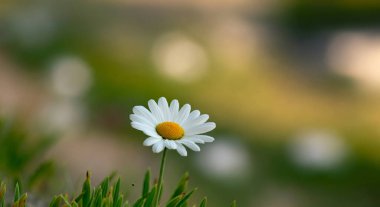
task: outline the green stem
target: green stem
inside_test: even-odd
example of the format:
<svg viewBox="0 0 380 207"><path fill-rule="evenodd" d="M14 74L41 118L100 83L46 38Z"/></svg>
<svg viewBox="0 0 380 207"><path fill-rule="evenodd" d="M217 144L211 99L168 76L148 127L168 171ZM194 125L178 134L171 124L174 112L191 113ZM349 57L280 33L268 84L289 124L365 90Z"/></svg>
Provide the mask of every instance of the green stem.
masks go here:
<svg viewBox="0 0 380 207"><path fill-rule="evenodd" d="M155 197L155 204L154 206L158 207L159 205L161 192L162 188L162 184L164 171L166 161L167 149L166 147L163 152L160 168L159 178L158 180L157 191L156 191L157 193Z"/></svg>

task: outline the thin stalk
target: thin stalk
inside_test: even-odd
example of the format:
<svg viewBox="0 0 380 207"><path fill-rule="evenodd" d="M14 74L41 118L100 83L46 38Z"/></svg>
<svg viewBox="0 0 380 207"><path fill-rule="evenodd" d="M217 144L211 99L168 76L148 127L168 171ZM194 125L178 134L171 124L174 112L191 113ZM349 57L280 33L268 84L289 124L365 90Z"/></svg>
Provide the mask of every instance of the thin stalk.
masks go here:
<svg viewBox="0 0 380 207"><path fill-rule="evenodd" d="M162 183L163 179L165 165L166 161L167 149L166 147L163 152L160 168L160 170L158 182L156 194L155 199L154 206L157 207L159 206L160 198L161 191L162 187Z"/></svg>

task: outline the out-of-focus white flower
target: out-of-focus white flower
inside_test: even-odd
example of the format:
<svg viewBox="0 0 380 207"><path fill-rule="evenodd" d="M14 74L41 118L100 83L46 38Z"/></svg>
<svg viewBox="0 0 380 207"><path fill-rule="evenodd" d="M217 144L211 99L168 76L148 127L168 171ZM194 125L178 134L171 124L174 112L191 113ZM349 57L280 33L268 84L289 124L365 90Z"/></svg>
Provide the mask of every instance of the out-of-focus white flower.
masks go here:
<svg viewBox="0 0 380 207"><path fill-rule="evenodd" d="M201 171L207 176L215 179L224 180L243 180L248 177L249 177L252 165L252 161L246 148L241 144L235 141L225 139L221 139L216 142L212 145L206 146L204 150L197 156L196 163Z"/></svg>
<svg viewBox="0 0 380 207"><path fill-rule="evenodd" d="M298 135L290 142L289 146L289 150L290 158L298 165L305 168L324 170L336 168L340 166L344 161L348 153L348 148L345 142L334 134L330 132L324 131L320 131L316 130L314 131L309 131L303 132Z"/></svg>
<svg viewBox="0 0 380 207"><path fill-rule="evenodd" d="M335 70L336 72L352 78L361 86L364 88L372 90L380 90L380 35L363 32L342 32L344 33L339 33L333 37L329 46L327 54L327 62L331 68Z"/></svg>
<svg viewBox="0 0 380 207"><path fill-rule="evenodd" d="M53 91L57 94L61 96L68 97L76 97L81 95L89 89L92 83L92 76L91 71L88 65L81 59L76 57L69 56L65 56L55 59L51 66L51 83Z"/></svg>
<svg viewBox="0 0 380 207"><path fill-rule="evenodd" d="M221 62L223 67L234 70L243 69L252 69L252 65L262 58L262 54L264 50L263 43L265 40L264 30L256 23L248 21L238 16L227 16L220 19L211 26L209 40L211 47L217 58Z"/></svg>
<svg viewBox="0 0 380 207"><path fill-rule="evenodd" d="M187 156L187 151L184 146L189 148L194 151L201 151L197 143L202 144L206 142L213 142L215 138L202 134L213 130L216 126L214 122L206 122L210 117L206 114L201 115L199 110L195 110L191 112L191 106L186 104L180 109L178 100L173 100L170 105L170 107L166 99L162 97L158 100L158 104L153 100L148 101L149 110L142 106L135 106L133 109L133 114L130 115L131 123L132 127L143 132L150 137L144 141L144 146L152 146L153 152L158 153L165 149L164 148L176 150L182 156Z"/></svg>
<svg viewBox="0 0 380 207"><path fill-rule="evenodd" d="M185 82L189 82L194 81L202 77L202 76L206 71L208 65L208 61L206 53L202 47L194 41L189 38L181 33L174 32L172 33L166 34L159 38L155 44L153 48L153 60L158 70L163 74L169 77L178 81Z"/></svg>
<svg viewBox="0 0 380 207"><path fill-rule="evenodd" d="M71 101L56 101L58 102L53 102L45 106L41 111L39 119L39 123L42 131L49 133L55 133L60 132L58 133L71 132L80 129L83 125L85 117L86 112L84 107L79 103Z"/></svg>

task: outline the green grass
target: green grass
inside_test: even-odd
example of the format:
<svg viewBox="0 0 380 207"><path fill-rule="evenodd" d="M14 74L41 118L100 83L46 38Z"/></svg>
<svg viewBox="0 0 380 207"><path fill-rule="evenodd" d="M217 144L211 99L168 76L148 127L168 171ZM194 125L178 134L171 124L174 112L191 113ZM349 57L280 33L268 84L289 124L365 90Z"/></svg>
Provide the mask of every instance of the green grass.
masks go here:
<svg viewBox="0 0 380 207"><path fill-rule="evenodd" d="M162 189L158 190L158 184L151 181L151 174L149 169L145 175L142 184L143 188L142 189L141 195L136 201L132 202L126 199L126 194L120 191L121 181L119 177L115 182L113 175L107 177L97 186L91 186L91 177L89 172L87 172L85 180L82 186L82 190L79 195L71 197L67 194L62 194L54 196L51 200L49 207L156 207L160 206L171 207L187 207L189 206L188 202L191 196L195 193L197 189L188 190L189 174L185 173L179 181L171 196L165 201L161 203L161 195ZM5 207L9 206L16 207L27 207L27 193L21 193L18 182L15 186L14 198L12 202L6 202L6 186L4 182L0 182L0 207ZM207 199L205 196L199 203L199 205L192 205L194 206L207 207ZM236 201L232 201L231 207L236 207ZM154 201L157 199L157 203Z"/></svg>

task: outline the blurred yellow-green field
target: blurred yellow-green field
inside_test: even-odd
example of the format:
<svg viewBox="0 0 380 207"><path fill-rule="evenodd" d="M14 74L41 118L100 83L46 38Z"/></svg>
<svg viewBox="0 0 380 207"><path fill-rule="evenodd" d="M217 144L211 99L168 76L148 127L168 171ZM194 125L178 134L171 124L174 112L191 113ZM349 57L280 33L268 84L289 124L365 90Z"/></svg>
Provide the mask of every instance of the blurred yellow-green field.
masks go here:
<svg viewBox="0 0 380 207"><path fill-rule="evenodd" d="M63 1L45 0L37 1L3 0L0 4L0 179L21 182L36 201L61 192L79 192L86 170L92 171L94 183L99 183L103 177L116 171L124 181L122 188L133 201L141 191L140 184L147 168L151 167L153 175L157 176L161 156L142 145L145 135L131 128L129 116L136 105L147 106L148 100L166 96L167 100L178 99L181 105L188 103L195 109L210 115L210 120L216 123L216 129L209 134L216 138L214 143L202 145L200 153L189 151L188 157L182 157L170 150L164 184L171 189L186 170L190 173L191 187L200 187L189 204L196 203L207 194L210 207L227 206L234 199L241 207L375 207L380 205L380 5L378 1L306 1L300 0L278 1L220 0L186 1L166 0L162 1L112 0L83 1L67 0ZM46 206L37 202L34 206ZM169 191L162 194L167 198Z"/></svg>

